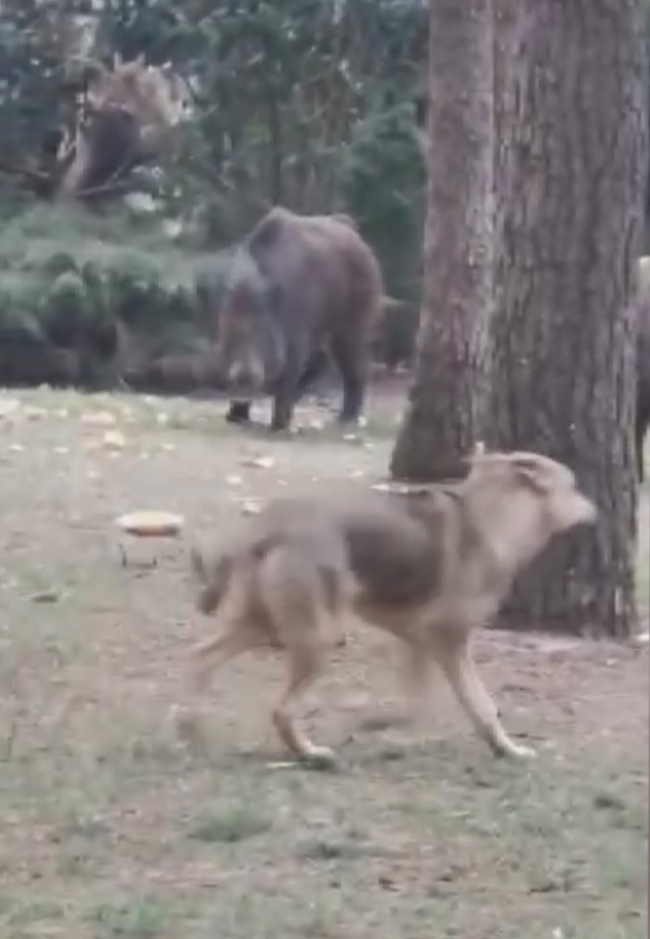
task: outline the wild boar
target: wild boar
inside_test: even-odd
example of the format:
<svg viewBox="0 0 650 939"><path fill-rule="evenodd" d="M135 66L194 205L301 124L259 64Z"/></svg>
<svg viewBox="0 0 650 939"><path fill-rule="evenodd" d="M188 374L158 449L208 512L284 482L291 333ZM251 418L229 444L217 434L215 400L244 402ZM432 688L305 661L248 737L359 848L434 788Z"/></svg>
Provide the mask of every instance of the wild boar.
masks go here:
<svg viewBox="0 0 650 939"><path fill-rule="evenodd" d="M258 224L237 251L219 318L220 360L224 382L231 401L227 419L232 422L249 421L251 400L268 394L273 397L272 428L277 430L289 428L297 401L326 365L330 355L342 376L343 400L339 418L341 422L356 422L363 409L370 341L380 311L383 288L381 268L373 252L357 232L351 219L343 215L302 216L276 206Z"/></svg>

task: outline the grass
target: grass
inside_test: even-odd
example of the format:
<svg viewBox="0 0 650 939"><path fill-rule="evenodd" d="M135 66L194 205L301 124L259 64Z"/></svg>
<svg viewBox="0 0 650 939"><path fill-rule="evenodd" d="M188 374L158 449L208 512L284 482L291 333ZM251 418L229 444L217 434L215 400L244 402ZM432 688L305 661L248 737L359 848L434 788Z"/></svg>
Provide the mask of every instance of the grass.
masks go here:
<svg viewBox="0 0 650 939"><path fill-rule="evenodd" d="M271 827L271 821L246 806L235 804L212 813L202 819L189 833L189 838L208 843L234 843L267 832Z"/></svg>
<svg viewBox="0 0 650 939"><path fill-rule="evenodd" d="M295 939L465 939L639 939L646 935L647 837L648 652L621 643L573 643L559 650L542 637L485 633L479 639L480 667L512 733L527 737L538 750L538 760L522 765L493 760L444 689L433 692L430 713L418 728L359 730L366 698L392 705L398 701L392 645L377 633L358 632L305 702L301 717L317 741L339 748L339 772L320 775L288 764L268 724L268 709L283 679L277 661L251 656L221 670L205 700L206 747L189 750L171 731L170 708L183 700L183 656L210 625L194 616L187 566L187 543L213 529L221 534L239 517L241 500L384 475L397 404L373 399L369 430L354 444L326 429L280 440L223 426L223 404L39 391L19 392L20 410L1 424L0 484L3 496L0 647L0 936L14 939L49 935L77 939L150 936L162 939ZM121 565L115 547L114 518L137 508L164 508L186 517L186 538L149 545L158 566ZM102 428L83 423L84 413L109 409L127 441L114 452L101 445ZM250 466L250 455L271 455L272 467Z"/></svg>
<svg viewBox="0 0 650 939"><path fill-rule="evenodd" d="M62 919L65 914L62 904L53 900L35 900L26 902L14 901L0 898L0 921L12 927L21 926L25 927L46 921L54 921Z"/></svg>
<svg viewBox="0 0 650 939"><path fill-rule="evenodd" d="M133 939L150 939L161 934L167 921L167 914L164 907L154 900L143 899L138 901L130 900L123 904L115 903L100 904L93 909L89 916L89 921L96 925L102 935L111 937L118 936Z"/></svg>

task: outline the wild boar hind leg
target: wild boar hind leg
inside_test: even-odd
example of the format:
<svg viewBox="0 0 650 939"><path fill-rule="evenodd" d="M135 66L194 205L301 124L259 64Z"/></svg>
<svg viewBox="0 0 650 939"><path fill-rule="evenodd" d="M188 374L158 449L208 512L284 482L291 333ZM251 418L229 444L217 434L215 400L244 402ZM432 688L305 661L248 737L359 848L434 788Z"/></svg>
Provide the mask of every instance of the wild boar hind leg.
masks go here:
<svg viewBox="0 0 650 939"><path fill-rule="evenodd" d="M289 429L293 416L295 405L297 401L297 387L298 383L296 377L292 376L283 379L274 393L271 426L272 431L280 431Z"/></svg>
<svg viewBox="0 0 650 939"><path fill-rule="evenodd" d="M251 401L240 401L234 400L230 402L229 409L226 415L226 421L230 423L241 424L250 422L250 417Z"/></svg>
<svg viewBox="0 0 650 939"><path fill-rule="evenodd" d="M343 398L342 407L338 419L340 423L355 423L362 414L367 376L367 352L364 343L353 336L336 336L332 344L332 354L341 375L343 386Z"/></svg>
<svg viewBox="0 0 650 939"><path fill-rule="evenodd" d="M309 389L321 376L326 371L329 359L327 349L319 348L311 354L302 373L298 384L297 395L297 400L309 390Z"/></svg>
<svg viewBox="0 0 650 939"><path fill-rule="evenodd" d="M305 385L305 378L311 380L312 365L320 365L317 361L310 359L306 351L296 349L290 351L284 372L278 381L274 390L271 429L275 431L285 430L289 428L292 420L295 407Z"/></svg>

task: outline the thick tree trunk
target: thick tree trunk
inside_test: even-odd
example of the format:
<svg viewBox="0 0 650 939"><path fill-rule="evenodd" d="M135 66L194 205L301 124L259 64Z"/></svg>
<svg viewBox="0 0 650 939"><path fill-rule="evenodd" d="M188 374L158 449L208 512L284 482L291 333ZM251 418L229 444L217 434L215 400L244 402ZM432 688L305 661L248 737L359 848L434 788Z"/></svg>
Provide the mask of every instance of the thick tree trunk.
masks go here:
<svg viewBox="0 0 650 939"><path fill-rule="evenodd" d="M415 374L406 415L391 460L391 473L401 479L432 480L464 474L463 460L483 433L482 408L485 401L489 356L489 321L492 304L492 163L493 141L492 98L492 5L490 0L436 0L430 4L428 148L428 198L424 251L424 292Z"/></svg>
<svg viewBox="0 0 650 939"><path fill-rule="evenodd" d="M636 494L633 432L636 324L630 301L643 227L646 126L643 0L519 0L496 0L496 127L500 144L495 165L497 188L496 231L501 235L496 277L496 307L493 324L493 385L489 445L538 451L566 462L601 509L597 530L581 530L555 544L521 580L504 612L506 621L579 632L628 634L636 619L634 579Z"/></svg>

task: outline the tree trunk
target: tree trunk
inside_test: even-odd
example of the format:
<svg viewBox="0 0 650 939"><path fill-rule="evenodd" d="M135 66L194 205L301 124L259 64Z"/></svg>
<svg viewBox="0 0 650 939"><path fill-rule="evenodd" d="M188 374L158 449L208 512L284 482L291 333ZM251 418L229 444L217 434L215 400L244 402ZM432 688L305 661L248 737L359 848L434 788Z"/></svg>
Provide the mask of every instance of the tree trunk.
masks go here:
<svg viewBox="0 0 650 939"><path fill-rule="evenodd" d="M596 530L582 529L555 543L521 579L504 611L505 621L578 632L628 634L636 620L634 576L636 497L633 429L636 325L630 301L642 239L645 180L646 128L643 0L519 0L496 0L496 127L500 145L495 166L497 189L496 231L501 235L495 289L497 301L493 324L493 378L489 444L499 448L535 450L566 462L575 471L579 484L599 504L600 516Z"/></svg>
<svg viewBox="0 0 650 939"><path fill-rule="evenodd" d="M418 340L415 374L406 415L392 455L391 473L398 478L416 480L440 479L465 474L463 460L483 433L482 409L485 401L489 358L489 324L492 302L492 184L493 123L492 116L492 3L488 0L436 0L430 4L427 217L425 225L423 305Z"/></svg>

